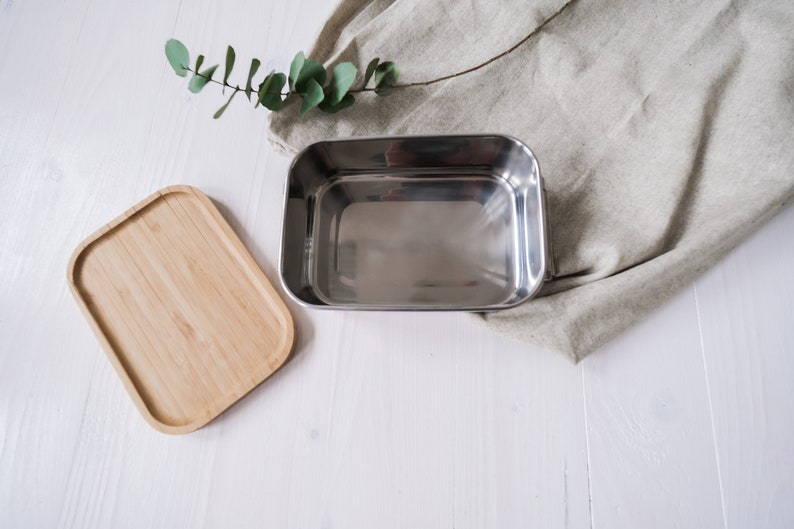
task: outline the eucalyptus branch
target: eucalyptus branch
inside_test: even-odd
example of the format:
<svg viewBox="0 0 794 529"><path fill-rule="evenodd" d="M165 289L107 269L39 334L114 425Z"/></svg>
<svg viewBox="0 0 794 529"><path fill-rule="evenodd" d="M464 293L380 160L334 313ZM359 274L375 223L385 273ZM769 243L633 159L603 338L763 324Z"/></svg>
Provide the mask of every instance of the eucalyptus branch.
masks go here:
<svg viewBox="0 0 794 529"><path fill-rule="evenodd" d="M236 55L232 47L228 45L223 82L213 78L217 65L201 70L205 56L199 55L193 68L189 66L189 54L187 49L179 40L171 39L166 43L165 52L169 62L179 76L186 77L188 73L192 74L188 87L191 92L198 94L208 82L220 85L223 91L229 87L232 91L228 100L213 116L219 119L238 92L244 92L248 100L255 94L255 107L261 105L273 111L281 111L286 100L297 97L301 100L300 113L303 114L315 107L327 113L334 113L353 104L355 100L353 94L372 91L381 96L389 95L393 90L430 85L465 75L481 69L511 53L525 43L546 25L560 14L571 2L569 1L519 41L508 49L481 63L467 69L430 80L399 84L400 71L396 64L390 61L380 62L379 57L370 61L366 68L363 81L359 87L353 88L358 71L352 63L344 62L336 65L330 75L321 63L305 57L300 51L292 61L288 75L272 70L254 90L253 80L262 62L258 59L252 59L245 88L229 85L228 80L234 66ZM373 86L367 85L374 79ZM287 85L288 91L282 91Z"/></svg>

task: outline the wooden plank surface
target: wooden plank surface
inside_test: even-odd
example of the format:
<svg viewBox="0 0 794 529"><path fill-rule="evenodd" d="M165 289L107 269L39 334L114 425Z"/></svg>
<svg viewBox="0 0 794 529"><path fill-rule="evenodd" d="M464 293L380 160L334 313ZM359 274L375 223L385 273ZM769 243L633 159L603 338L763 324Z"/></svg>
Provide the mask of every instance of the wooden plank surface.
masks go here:
<svg viewBox="0 0 794 529"><path fill-rule="evenodd" d="M708 399L694 294L690 288L584 363L584 379L594 527L722 527L723 518Z"/></svg>
<svg viewBox="0 0 794 529"><path fill-rule="evenodd" d="M789 207L696 284L696 290L703 344L703 356L708 375L707 385L712 406L715 448L720 469L721 495L728 527L794 527L794 505L790 498L794 485L794 451L791 446L794 433L794 406L790 395L794 376L794 247L792 236L794 209Z"/></svg>
<svg viewBox="0 0 794 529"><path fill-rule="evenodd" d="M253 54L266 60L262 68L285 68L296 51L305 49L333 6L320 1L276 2L228 1L105 3L6 0L0 4L0 181L0 527L493 527L793 527L793 418L787 390L792 378L793 210L787 210L703 278L635 328L576 367L548 352L497 338L461 314L318 313L290 304L298 328L295 356L286 366L209 426L186 436L170 437L153 430L141 418L68 292L65 270L70 253L86 236L155 190L176 183L195 185L211 197L273 283L276 278L283 181L290 160L273 152L266 140L266 112L233 103L220 121L210 119L224 99L217 91L194 97L166 64L161 47L173 35L220 61L227 44L235 45L241 65Z"/></svg>

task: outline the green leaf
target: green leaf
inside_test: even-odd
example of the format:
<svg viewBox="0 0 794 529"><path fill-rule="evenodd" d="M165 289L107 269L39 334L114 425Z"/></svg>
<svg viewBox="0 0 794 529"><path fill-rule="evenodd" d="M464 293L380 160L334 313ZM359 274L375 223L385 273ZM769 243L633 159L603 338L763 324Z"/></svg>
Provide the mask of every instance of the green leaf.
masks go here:
<svg viewBox="0 0 794 529"><path fill-rule="evenodd" d="M261 63L258 59L254 58L252 60L247 78L247 81L245 91L246 96L250 102L250 98L252 90L252 78L256 73Z"/></svg>
<svg viewBox="0 0 794 529"><path fill-rule="evenodd" d="M227 101L222 107L217 110L213 116L213 119L216 119L220 118L227 108L236 94L237 94L239 90L234 90L231 95Z"/></svg>
<svg viewBox="0 0 794 529"><path fill-rule="evenodd" d="M361 88L365 87L371 78L377 67L379 62L379 58L373 58L369 63L366 68L365 72L364 81Z"/></svg>
<svg viewBox="0 0 794 529"><path fill-rule="evenodd" d="M189 58L189 52L181 41L174 39L169 39L165 45L165 54L170 64L178 76L184 77L188 74Z"/></svg>
<svg viewBox="0 0 794 529"><path fill-rule="evenodd" d="M397 84L400 74L399 69L395 63L391 61L387 61L379 64L375 70L375 90L378 95L384 96L389 95L392 91L392 87Z"/></svg>
<svg viewBox="0 0 794 529"><path fill-rule="evenodd" d="M236 56L235 52L232 46L229 45L227 48L224 77L223 78L223 83L224 87L228 85L228 79L232 71L234 64Z"/></svg>
<svg viewBox="0 0 794 529"><path fill-rule="evenodd" d="M295 91L295 84L298 78L303 67L305 60L305 54L301 51L296 54L296 55L291 64L289 74L289 86L291 91Z"/></svg>
<svg viewBox="0 0 794 529"><path fill-rule="evenodd" d="M199 73L194 75L189 82L188 89L193 93L199 93L206 84L208 83L218 66L219 65L215 65Z"/></svg>
<svg viewBox="0 0 794 529"><path fill-rule="evenodd" d="M351 62L344 62L335 66L333 70L333 76L327 92L326 99L330 106L334 106L340 103L349 90L355 80L357 69Z"/></svg>
<svg viewBox="0 0 794 529"><path fill-rule="evenodd" d="M352 105L355 100L352 94L348 93L343 97L341 101L334 105L329 104L327 100L322 101L318 106L321 111L332 114L337 112Z"/></svg>
<svg viewBox="0 0 794 529"><path fill-rule="evenodd" d="M279 111L283 106L283 100L280 94L287 80L285 74L272 71L264 80L260 85L258 93L259 93L258 99L255 107L261 104L272 111Z"/></svg>
<svg viewBox="0 0 794 529"><path fill-rule="evenodd" d="M204 55L198 55L194 69L195 72L201 71L200 70L205 58Z"/></svg>
<svg viewBox="0 0 794 529"><path fill-rule="evenodd" d="M319 85L323 85L325 83L327 76L326 72L322 64L317 61L310 59L305 59L305 60L298 76L295 82L294 91L301 92L306 92L309 84L310 80L315 80Z"/></svg>
<svg viewBox="0 0 794 529"><path fill-rule="evenodd" d="M323 89L316 79L311 78L307 81L305 94L301 95L303 101L300 110L301 116L319 104L324 98Z"/></svg>

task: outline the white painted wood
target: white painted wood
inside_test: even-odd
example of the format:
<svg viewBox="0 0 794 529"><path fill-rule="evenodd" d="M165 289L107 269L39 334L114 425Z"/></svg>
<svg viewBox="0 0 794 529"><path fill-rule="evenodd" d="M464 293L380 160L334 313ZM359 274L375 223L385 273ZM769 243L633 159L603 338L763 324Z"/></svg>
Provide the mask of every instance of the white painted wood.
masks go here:
<svg viewBox="0 0 794 529"><path fill-rule="evenodd" d="M228 1L104 3L5 0L0 5L0 296L0 527L559 527L788 527L790 523L792 415L785 388L791 377L792 266L790 238L794 217L789 211L698 283L696 291L686 291L643 323L580 365L493 335L460 314L396 314L316 312L291 305L298 327L298 347L292 362L209 426L187 436L171 437L156 432L138 415L67 290L65 272L68 256L81 239L155 190L176 183L194 184L213 198L271 280L276 277L283 180L289 160L273 152L266 141L266 112L233 103L221 121L210 118L224 98L214 91L192 96L166 63L161 46L173 35L220 61L227 43L235 45L241 65L252 55L267 59L266 68L284 68L297 50L306 49L332 6L319 0L289 2Z"/></svg>
<svg viewBox="0 0 794 529"><path fill-rule="evenodd" d="M275 526L395 527L432 525L524 527L539 524L563 528L567 520L579 527L588 520L583 424L581 420L581 388L577 371L563 360L529 352L515 344L495 339L460 315L360 314L330 314L315 331L315 341L323 334L322 347L301 354L286 369L290 382L280 379L295 406L283 441L272 446L283 446L275 461L288 461L283 477L284 490L273 499L280 508L258 506L248 521L255 522L259 515ZM246 463L229 452L218 460L218 479L211 494L234 495L231 488ZM546 397L570 402L559 417L549 417L543 402ZM215 504L207 514L215 522L223 522L224 510ZM546 381L532 378L534 385L526 384L530 372L547 372ZM256 480L266 482L268 476L255 476ZM261 406L270 406L263 396Z"/></svg>
<svg viewBox="0 0 794 529"><path fill-rule="evenodd" d="M791 394L794 377L794 285L791 278L794 267L794 245L791 238L794 225L794 209L789 207L696 284L696 289L703 340L703 354L708 373L708 388L711 397L717 458L720 464L722 498L729 528L761 527L782 528L794 527L794 503L791 498L794 491L794 407Z"/></svg>
<svg viewBox="0 0 794 529"><path fill-rule="evenodd" d="M694 294L690 288L598 353L584 360L584 381L594 527L720 527L724 525L708 401Z"/></svg>

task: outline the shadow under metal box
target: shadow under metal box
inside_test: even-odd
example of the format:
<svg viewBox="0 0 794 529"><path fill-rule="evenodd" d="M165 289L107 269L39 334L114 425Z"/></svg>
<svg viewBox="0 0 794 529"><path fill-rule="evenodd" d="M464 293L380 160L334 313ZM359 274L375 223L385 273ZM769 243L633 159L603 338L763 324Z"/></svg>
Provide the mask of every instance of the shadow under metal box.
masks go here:
<svg viewBox="0 0 794 529"><path fill-rule="evenodd" d="M547 234L542 180L536 159L526 145L516 139L501 135L366 138L322 141L309 146L294 158L288 177L279 274L288 292L301 304L323 308L402 310L451 310L490 311L514 306L534 296L552 267Z"/></svg>

